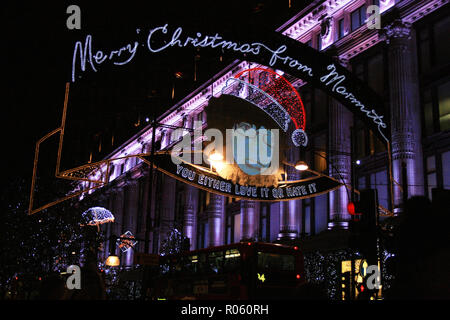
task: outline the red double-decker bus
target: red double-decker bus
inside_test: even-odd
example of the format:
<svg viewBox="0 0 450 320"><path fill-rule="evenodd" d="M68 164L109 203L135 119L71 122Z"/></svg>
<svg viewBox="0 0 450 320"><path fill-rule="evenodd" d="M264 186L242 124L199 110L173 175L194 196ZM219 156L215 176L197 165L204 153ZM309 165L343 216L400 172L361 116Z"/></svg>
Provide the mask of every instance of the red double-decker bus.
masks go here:
<svg viewBox="0 0 450 320"><path fill-rule="evenodd" d="M278 244L255 242L242 242L233 244L185 252L180 254L161 257L160 262L161 273L155 281L151 296L155 299L276 299L292 298L298 288L305 283L303 256L298 247L288 246Z"/></svg>

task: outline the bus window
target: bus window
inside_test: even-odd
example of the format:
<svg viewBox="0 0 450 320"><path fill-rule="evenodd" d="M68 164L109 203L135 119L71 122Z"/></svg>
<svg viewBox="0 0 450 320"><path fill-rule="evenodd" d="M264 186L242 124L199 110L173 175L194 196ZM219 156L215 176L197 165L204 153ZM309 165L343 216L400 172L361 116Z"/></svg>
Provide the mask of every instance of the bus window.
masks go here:
<svg viewBox="0 0 450 320"><path fill-rule="evenodd" d="M198 264L196 272L199 273L206 273L208 272L207 257L205 253L202 253L198 255Z"/></svg>
<svg viewBox="0 0 450 320"><path fill-rule="evenodd" d="M197 271L198 267L198 256L196 255L191 255L193 256L188 256L184 265L184 267L187 273L190 274L194 273Z"/></svg>
<svg viewBox="0 0 450 320"><path fill-rule="evenodd" d="M173 264L174 269L174 273L177 274L182 273L184 268L184 261L183 257L179 257L173 261L174 265Z"/></svg>
<svg viewBox="0 0 450 320"><path fill-rule="evenodd" d="M224 265L224 270L228 272L238 270L240 267L240 253L238 249L229 249L231 250L226 250L225 254Z"/></svg>
<svg viewBox="0 0 450 320"><path fill-rule="evenodd" d="M259 271L286 271L293 272L295 269L295 257L291 255L273 254L275 253L258 252L258 264L257 266Z"/></svg>
<svg viewBox="0 0 450 320"><path fill-rule="evenodd" d="M217 252L212 252L208 254L209 271L212 273L218 274L223 272L223 266L224 260L223 251L215 251Z"/></svg>

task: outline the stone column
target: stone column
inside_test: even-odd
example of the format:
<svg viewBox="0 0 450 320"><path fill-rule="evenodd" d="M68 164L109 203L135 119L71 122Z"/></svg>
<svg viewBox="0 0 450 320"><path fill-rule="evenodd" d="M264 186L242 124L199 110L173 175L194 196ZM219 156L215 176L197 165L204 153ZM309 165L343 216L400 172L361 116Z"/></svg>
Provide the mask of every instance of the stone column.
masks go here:
<svg viewBox="0 0 450 320"><path fill-rule="evenodd" d="M183 127L188 129L192 129L193 127L193 116L190 114L185 114L182 116L183 120Z"/></svg>
<svg viewBox="0 0 450 320"><path fill-rule="evenodd" d="M386 33L389 51L389 76L391 120L391 141L393 178L402 185L402 164L406 164L407 185L408 183L407 193L408 197L424 194L423 179L423 160L421 140L421 116L420 105L415 34L411 24L396 20L385 29ZM394 213L400 212L401 208L403 195L399 186L394 183Z"/></svg>
<svg viewBox="0 0 450 320"><path fill-rule="evenodd" d="M259 227L259 218L257 210L257 204L255 201L247 200L241 200L240 203L241 207L240 211L241 221L241 240L255 240L258 235Z"/></svg>
<svg viewBox="0 0 450 320"><path fill-rule="evenodd" d="M328 168L330 176L342 183L351 186L351 128L353 121L351 112L335 99L331 99L329 109L329 163ZM350 193L344 185L336 190L329 193L330 219L329 217L328 229L347 229L351 218L347 210L347 205L350 200L349 197Z"/></svg>
<svg viewBox="0 0 450 320"><path fill-rule="evenodd" d="M184 184L185 196L184 218L183 229L183 234L190 239L190 250L194 250L196 248L197 232L197 222L198 200L198 189L188 184ZM185 128L190 129L193 127L193 118L191 114L182 114L183 122L182 126ZM183 134L189 134L188 132Z"/></svg>
<svg viewBox="0 0 450 320"><path fill-rule="evenodd" d="M292 200L288 201L280 201L280 213L279 228L278 240L292 240L298 238L299 225L301 210L301 200ZM300 151L299 147L294 146L292 142L291 137L292 132L290 130L287 136L289 148L286 154L286 158L287 162L294 165L297 161L301 160L300 157ZM288 180L299 180L301 177L300 172L293 167L289 166L286 166L286 172Z"/></svg>
<svg viewBox="0 0 450 320"><path fill-rule="evenodd" d="M103 225L102 224L102 228L105 233L106 241L102 244L102 248L103 250L99 255L101 261L105 263L105 261L109 255L110 242L109 237L112 235L114 223L110 222ZM100 196L99 199L101 202L101 206L102 206L111 211L111 212L115 217L115 214L113 208L113 196L110 189L106 189Z"/></svg>
<svg viewBox="0 0 450 320"><path fill-rule="evenodd" d="M185 188L185 198L184 217L184 221L183 234L190 239L190 249L193 250L196 248L197 222L198 198L198 189L186 183Z"/></svg>
<svg viewBox="0 0 450 320"><path fill-rule="evenodd" d="M124 225L124 230L122 234L129 231L136 237L136 227L138 211L138 198L139 194L138 189L138 180L131 180L127 182L127 193L125 209L126 211ZM131 267L133 264L134 253L134 249L131 248L125 252L125 259L122 264L127 267Z"/></svg>
<svg viewBox="0 0 450 320"><path fill-rule="evenodd" d="M215 246L222 245L224 241L223 237L224 233L224 223L223 225L224 219L224 210L225 198L224 196L211 193L210 196L210 203L208 209L208 226L209 232L208 239L209 237L208 246Z"/></svg>
<svg viewBox="0 0 450 320"><path fill-rule="evenodd" d="M169 129L163 129L161 133L161 149L162 149L166 148L169 144L170 140L171 130Z"/></svg>
<svg viewBox="0 0 450 320"><path fill-rule="evenodd" d="M293 240L298 238L299 223L300 219L299 220L299 215L301 211L301 200L291 200L287 201L280 201L280 230L278 234L278 240ZM287 178L290 180L292 178Z"/></svg>
<svg viewBox="0 0 450 320"><path fill-rule="evenodd" d="M161 242L168 238L167 237L168 232L173 228L175 209L175 200L176 184L176 180L164 174L164 178L162 186L162 200L160 213L159 240L159 249L161 246Z"/></svg>
<svg viewBox="0 0 450 320"><path fill-rule="evenodd" d="M117 236L118 238L123 232L122 226L123 224L123 218L124 212L123 214L124 206L123 202L124 200L124 191L122 187L118 188L114 188L114 192L115 194L113 203L114 213L115 218L114 227L112 230L113 235ZM115 249L114 253L119 256L119 252L116 245L114 244Z"/></svg>
<svg viewBox="0 0 450 320"><path fill-rule="evenodd" d="M146 218L148 210L150 210L149 205L149 180L148 175L146 172L141 180L140 188L143 188L142 193L142 201L139 213L137 214L141 217L139 221L138 219L137 232L136 236L141 239L145 240ZM139 252L144 252L145 246L145 241L140 241L138 245Z"/></svg>

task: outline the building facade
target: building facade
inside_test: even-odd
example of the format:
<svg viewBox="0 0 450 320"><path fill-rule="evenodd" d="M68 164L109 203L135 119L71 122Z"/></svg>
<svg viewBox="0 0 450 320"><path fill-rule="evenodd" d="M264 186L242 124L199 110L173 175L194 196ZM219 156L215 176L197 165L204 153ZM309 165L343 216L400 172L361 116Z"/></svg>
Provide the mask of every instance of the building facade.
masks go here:
<svg viewBox="0 0 450 320"><path fill-rule="evenodd" d="M391 122L392 175L396 182L391 193L389 186L389 154L384 144L345 107L322 91L299 79L284 75L300 93L306 112L309 143L303 155L312 169L329 175L358 189L377 188L379 204L394 214L401 212L404 196L425 195L431 197L432 188L450 188L450 51L447 34L450 29L450 8L446 0L403 1L395 0L333 0L329 1L314 1L276 31L328 54L365 82L383 98ZM207 192L176 180L155 170L150 179L148 166L135 156L114 161L109 171L109 183L87 195L98 200L98 204L109 209L116 218L115 223L102 226L107 235L122 235L128 230L139 239L146 239L146 226L150 226L148 253L158 253L170 230L177 229L190 239L190 248L194 249L231 243L246 239L271 242L278 241L298 241L311 244L311 248L338 249L345 246L345 237L350 218L347 209L350 194L345 187L313 198L269 203L235 199ZM192 129L195 122L201 121L204 129L208 127L208 119L204 109L211 97L220 95L227 79L246 69L260 66L246 61L235 61L168 110L158 120L162 125L155 129L155 138L150 125L135 135L107 158L117 158L149 152L154 138L156 150L170 149L182 136L174 134L174 127ZM139 241L135 249L120 253L123 266L133 265L133 251L144 252L145 242ZM374 5L380 10L380 28L372 28L369 7ZM299 153L292 152L287 156L291 162L299 161ZM298 179L300 173L294 170L287 173L290 180ZM91 174L98 177L106 174L106 167ZM81 183L80 188L89 187L88 183ZM105 251L102 258L106 259L110 252Z"/></svg>

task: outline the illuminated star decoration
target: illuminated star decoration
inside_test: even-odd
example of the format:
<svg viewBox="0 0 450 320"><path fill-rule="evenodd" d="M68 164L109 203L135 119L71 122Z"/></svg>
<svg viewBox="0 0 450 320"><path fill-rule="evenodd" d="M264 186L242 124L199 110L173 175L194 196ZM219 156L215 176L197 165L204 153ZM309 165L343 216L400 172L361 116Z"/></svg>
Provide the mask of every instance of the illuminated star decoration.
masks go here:
<svg viewBox="0 0 450 320"><path fill-rule="evenodd" d="M130 231L126 231L125 233L121 235L120 239L118 239L116 243L123 253L124 252L125 252L132 248L136 245L138 241L136 241L134 236Z"/></svg>

